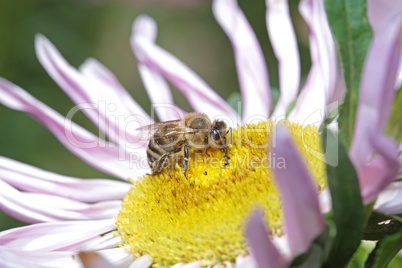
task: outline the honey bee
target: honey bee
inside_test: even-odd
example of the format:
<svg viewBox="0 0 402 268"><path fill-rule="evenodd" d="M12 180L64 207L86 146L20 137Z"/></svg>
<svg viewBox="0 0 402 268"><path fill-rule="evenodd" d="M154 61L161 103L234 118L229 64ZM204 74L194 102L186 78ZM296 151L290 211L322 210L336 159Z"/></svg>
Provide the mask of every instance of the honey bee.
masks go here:
<svg viewBox="0 0 402 268"><path fill-rule="evenodd" d="M218 120L211 121L206 115L199 113L190 113L182 119L162 122L149 125L138 128L137 130L143 133L148 133L149 137L149 144L147 148L147 160L153 175L160 173L164 168L174 166L175 163L182 162L185 178L188 167L189 159L189 149L200 150L205 150L210 147L217 149L221 149L224 154L225 160L225 165L228 165L230 159L227 151L228 145L227 136L230 131L231 134L231 128L228 128L225 122Z"/></svg>

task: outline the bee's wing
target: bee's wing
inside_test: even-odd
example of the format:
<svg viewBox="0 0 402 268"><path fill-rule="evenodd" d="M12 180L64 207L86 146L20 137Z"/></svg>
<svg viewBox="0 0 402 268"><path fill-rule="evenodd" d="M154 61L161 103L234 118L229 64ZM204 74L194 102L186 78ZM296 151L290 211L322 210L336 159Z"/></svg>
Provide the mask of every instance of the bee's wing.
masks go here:
<svg viewBox="0 0 402 268"><path fill-rule="evenodd" d="M183 125L183 120L170 120L172 121L168 121L160 122L144 126L141 127L136 129L139 133L139 138L138 136L136 137L140 140L146 141L151 139L154 135L159 135L159 133L157 134L156 133L157 131L163 127L166 127L164 134L160 133L160 137L161 136L167 136L178 135L182 134L195 133L195 130L190 128L185 128Z"/></svg>

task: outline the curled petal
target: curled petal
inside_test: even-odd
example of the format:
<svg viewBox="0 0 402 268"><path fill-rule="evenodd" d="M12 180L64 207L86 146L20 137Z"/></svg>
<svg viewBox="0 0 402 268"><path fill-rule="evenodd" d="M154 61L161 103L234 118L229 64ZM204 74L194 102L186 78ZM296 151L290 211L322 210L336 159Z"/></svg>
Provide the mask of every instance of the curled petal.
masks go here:
<svg viewBox="0 0 402 268"><path fill-rule="evenodd" d="M293 256L296 256L306 251L309 247L311 243L322 231L324 227L324 221L320 211L317 193L313 183L304 162L295 148L287 131L284 127L278 126L275 133L276 141L276 145L272 149L273 153L276 153L276 158L284 160L285 166L278 167L274 167L275 178L282 196L285 221L286 234L288 235L290 249Z"/></svg>
<svg viewBox="0 0 402 268"><path fill-rule="evenodd" d="M309 27L309 35L312 64L306 83L303 88L296 103L295 107L289 116L289 120L303 124L320 124L326 115L322 109L333 101L339 99L339 95L344 92L344 88L338 83L339 69L337 61L336 47L330 30L322 1L308 0L301 0L299 8L300 12ZM318 121L312 122L306 122L311 115L318 111L322 111L319 115Z"/></svg>
<svg viewBox="0 0 402 268"><path fill-rule="evenodd" d="M153 68L139 61L138 64L139 73L149 96L152 104L160 120L164 121L183 118L185 112L174 105L174 101L168 84L161 73L155 68ZM155 21L146 15L141 15L134 21L131 42L133 44L137 38L146 40L153 43L155 42L157 33L157 26ZM140 51L134 50L137 57L140 57Z"/></svg>
<svg viewBox="0 0 402 268"><path fill-rule="evenodd" d="M278 251L273 243L270 239L264 223L262 212L260 210L256 210L252 215L246 226L246 236L248 240L249 245L251 248L251 253L259 267L276 268L288 267L289 263Z"/></svg>
<svg viewBox="0 0 402 268"><path fill-rule="evenodd" d="M117 80L112 77L104 67L92 60L84 64L83 68L83 73L80 73L65 60L57 49L43 35L38 35L36 39L36 50L39 61L54 80L63 90L77 105L69 113L70 119L76 112L81 111L104 133L113 141L118 144L127 145L133 142L132 146L139 147L145 143L137 139L135 129L142 125L146 125L151 123L150 117L138 106L127 92L119 86L115 88ZM105 75L110 82L104 82ZM134 103L132 107L128 108L126 104L131 105ZM99 79L101 72L103 79Z"/></svg>
<svg viewBox="0 0 402 268"><path fill-rule="evenodd" d="M131 184L129 183L107 179L82 179L60 175L52 172L47 171L10 159L0 156L0 179L15 187L24 191L60 196L78 201L93 202L111 200L121 200L127 193L131 186Z"/></svg>
<svg viewBox="0 0 402 268"><path fill-rule="evenodd" d="M236 0L213 0L213 11L216 19L228 36L232 44L234 50L237 70L244 104L243 123L253 116L258 115L268 119L271 108L270 88L269 83L268 73L263 54L257 39L245 16L237 4Z"/></svg>
<svg viewBox="0 0 402 268"><path fill-rule="evenodd" d="M22 227L7 230L0 233L0 246L4 246L13 249L17 249L27 251L53 251L60 250L66 247L81 243L105 233L113 230L117 227L114 224L114 219L107 219L109 220L86 221L74 221L70 222L66 221L62 222L40 223Z"/></svg>
<svg viewBox="0 0 402 268"><path fill-rule="evenodd" d="M396 176L399 169L397 146L387 139L383 134L384 129L387 122L390 111L391 104L395 94L394 86L397 78L397 72L401 58L402 13L388 21L381 30L377 32L370 47L364 67L358 106L354 135L349 155L358 173L363 196L365 203L372 201L380 191L386 187ZM372 156L374 152L378 154L373 159Z"/></svg>
<svg viewBox="0 0 402 268"><path fill-rule="evenodd" d="M134 153L130 154L123 148L117 146L104 140L100 139L85 129L66 118L65 118L49 107L39 101L22 89L0 77L0 102L12 109L22 111L27 113L49 129L62 144L73 153L89 164L102 171L123 179L127 179L132 176L136 177L147 172L147 170L133 169L134 164L129 161L136 161L145 156L145 150L141 149Z"/></svg>
<svg viewBox="0 0 402 268"><path fill-rule="evenodd" d="M238 116L234 110L217 94L195 73L172 55L155 44L151 37L155 36L152 34L143 34L145 30L138 30L140 24L147 29L153 29L156 33L156 26L150 27L156 23L150 18L145 16L141 16L134 22L131 42L133 50L138 59L142 76L145 69L148 82L152 81L151 78L157 78L154 86L147 90L152 98L154 94L167 94L167 90L157 91L156 83L160 84L162 80L160 73L164 76L182 92L187 98L190 104L196 112L201 112L206 114L212 118L224 115L229 116L235 123ZM158 100L156 101L152 100L154 105L161 102L166 103L166 100ZM168 97L168 104L171 104ZM150 25L146 27L143 25Z"/></svg>
<svg viewBox="0 0 402 268"><path fill-rule="evenodd" d="M395 94L394 85L396 78L396 73L401 55L400 46L402 16L398 16L388 22L382 30L376 34L369 50L364 67L363 73L355 128L352 146L350 151L350 155L352 160L358 169L365 164L370 156L373 149L370 143L368 133L374 132L380 135L383 131L389 115L391 104Z"/></svg>
<svg viewBox="0 0 402 268"><path fill-rule="evenodd" d="M289 13L288 0L283 0L279 1L275 0L266 0L267 9L266 18L267 27L273 49L278 61L279 67L280 90L281 92L277 105L272 116L275 119L281 116L285 116L287 108L297 96L300 80L300 62L298 48L296 38Z"/></svg>

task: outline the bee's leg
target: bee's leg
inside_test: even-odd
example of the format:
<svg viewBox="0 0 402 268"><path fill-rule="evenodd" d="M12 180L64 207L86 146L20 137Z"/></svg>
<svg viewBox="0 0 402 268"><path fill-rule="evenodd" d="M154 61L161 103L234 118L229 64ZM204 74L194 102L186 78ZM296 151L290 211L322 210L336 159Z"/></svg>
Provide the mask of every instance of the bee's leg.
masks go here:
<svg viewBox="0 0 402 268"><path fill-rule="evenodd" d="M233 144L233 140L232 129L231 126L226 133L226 137L229 132L230 132L230 144Z"/></svg>
<svg viewBox="0 0 402 268"><path fill-rule="evenodd" d="M184 156L183 165L184 175L187 179L186 173L188 168L189 157L189 153L187 145L184 145Z"/></svg>
<svg viewBox="0 0 402 268"><path fill-rule="evenodd" d="M151 170L152 170L152 174L156 174L160 173L163 169L165 165L167 160L168 160L168 153L166 153L162 155L162 156L152 163Z"/></svg>
<svg viewBox="0 0 402 268"><path fill-rule="evenodd" d="M225 160L225 165L226 167L229 163L230 157L228 156L228 152L227 147L226 147L222 149L224 154Z"/></svg>
<svg viewBox="0 0 402 268"><path fill-rule="evenodd" d="M202 154L206 155L206 156L210 157L210 156L207 151L208 151L208 148L205 148L204 152Z"/></svg>
<svg viewBox="0 0 402 268"><path fill-rule="evenodd" d="M230 157L228 155L228 149L229 148L225 147L221 150L223 150L225 158L225 165L226 167L229 163ZM225 138L230 131L230 144L233 144L233 139L232 130L231 126L226 133L226 134Z"/></svg>

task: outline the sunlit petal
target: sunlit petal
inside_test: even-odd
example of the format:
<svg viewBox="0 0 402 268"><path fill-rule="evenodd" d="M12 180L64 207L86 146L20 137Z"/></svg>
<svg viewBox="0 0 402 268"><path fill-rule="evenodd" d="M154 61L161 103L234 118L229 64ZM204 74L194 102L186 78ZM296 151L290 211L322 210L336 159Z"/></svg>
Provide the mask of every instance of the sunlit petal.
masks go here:
<svg viewBox="0 0 402 268"><path fill-rule="evenodd" d="M3 267L24 268L28 267L37 268L51 267L58 268L82 268L82 264L79 260L76 252L68 251L26 251L14 248L10 248L2 246L0 246L0 259L2 264L13 265L11 266L5 266Z"/></svg>
<svg viewBox="0 0 402 268"><path fill-rule="evenodd" d="M238 116L234 110L215 92L194 72L175 57L155 44L152 39L147 35L142 35L143 31L136 30L140 27L137 25L152 24L156 24L149 17L141 16L135 22L133 26L133 32L131 42L134 51L140 63L140 72L147 70L148 81L156 75L162 74L185 95L190 104L196 112L202 112L212 118L222 116L229 116L236 124ZM170 104L169 98L159 101L152 100L152 95L159 94L159 89L155 93L155 84L153 88L148 89L153 104L167 103ZM161 79L157 79L157 83L161 83ZM165 92L162 86L161 94ZM156 27L146 27L147 29L152 28L157 28Z"/></svg>
<svg viewBox="0 0 402 268"><path fill-rule="evenodd" d="M127 193L132 184L124 182L107 179L83 179L65 176L37 168L17 161L0 156L0 179L15 187L24 191L60 196L79 201L89 202L93 202L109 200L121 200Z"/></svg>
<svg viewBox="0 0 402 268"><path fill-rule="evenodd" d="M144 143L135 138L135 129L142 125L150 124L150 118L140 109L135 110L140 114L132 113L132 109L128 109L126 104L134 102L129 95L124 89L117 90L108 83L104 83L98 76L88 75L92 73L84 66L84 71L87 69L84 75L79 72L66 61L55 47L43 35L38 35L36 39L36 51L39 60L48 73L60 87L77 105L72 111L76 108L84 113L108 138L116 143L126 145L129 141L138 143L137 148ZM95 64L90 61L86 65L92 66ZM137 104L133 106L139 108ZM106 69L103 69L103 75ZM100 69L98 64L98 70Z"/></svg>
<svg viewBox="0 0 402 268"><path fill-rule="evenodd" d="M243 117L243 122L247 122L252 117L257 115L263 118L268 118L271 108L270 86L269 85L268 72L263 54L257 39L245 16L237 4L236 0L213 0L213 10L215 17L228 36L234 49L237 71L244 104Z"/></svg>
<svg viewBox="0 0 402 268"><path fill-rule="evenodd" d="M30 95L24 90L0 77L0 102L12 109L26 112L50 130L54 135L65 147L89 164L102 171L123 179L133 178L148 171L146 168L140 169L130 168L130 161L136 160L122 148L100 139L85 129L62 116L52 109ZM145 150L139 150L135 157L140 157L145 155Z"/></svg>
<svg viewBox="0 0 402 268"><path fill-rule="evenodd" d="M20 227L0 232L0 245L10 248L29 251L51 251L63 249L65 247L80 243L110 231L116 228L114 224L114 219L107 219L109 220L87 221L72 221L44 223L40 223L23 227Z"/></svg>
<svg viewBox="0 0 402 268"><path fill-rule="evenodd" d="M266 16L266 21L271 43L279 65L280 92L281 92L278 102L273 114L273 119L277 119L286 115L286 111L291 102L293 102L297 96L300 80L300 62L298 48L296 38L293 27L291 18L289 14L288 0L266 0L267 9Z"/></svg>
<svg viewBox="0 0 402 268"><path fill-rule="evenodd" d="M339 91L344 91L344 87L342 87L338 80L339 71L337 61L336 47L328 23L323 5L323 1L305 0L301 0L299 8L300 12L309 27L309 36L312 65L306 83L303 87L295 106L293 110L289 116L289 120L305 125L310 124L320 125L325 116L324 107L334 101L339 99Z"/></svg>

